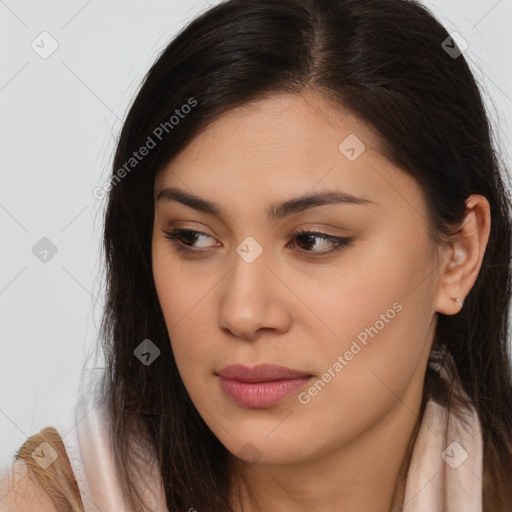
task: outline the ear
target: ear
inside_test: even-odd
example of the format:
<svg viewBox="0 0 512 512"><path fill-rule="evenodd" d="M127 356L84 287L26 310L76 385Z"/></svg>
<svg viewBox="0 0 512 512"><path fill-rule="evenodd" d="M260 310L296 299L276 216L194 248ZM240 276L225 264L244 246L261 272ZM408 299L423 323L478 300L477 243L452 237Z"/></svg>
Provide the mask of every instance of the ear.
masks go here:
<svg viewBox="0 0 512 512"><path fill-rule="evenodd" d="M442 248L443 254L440 265L440 284L435 302L436 311L448 315L457 314L462 308L464 299L468 295L476 280L481 266L489 237L491 219L489 202L484 196L473 194L466 201L466 207L465 218L458 232L451 238L451 242ZM459 298L460 302L455 301L451 298Z"/></svg>

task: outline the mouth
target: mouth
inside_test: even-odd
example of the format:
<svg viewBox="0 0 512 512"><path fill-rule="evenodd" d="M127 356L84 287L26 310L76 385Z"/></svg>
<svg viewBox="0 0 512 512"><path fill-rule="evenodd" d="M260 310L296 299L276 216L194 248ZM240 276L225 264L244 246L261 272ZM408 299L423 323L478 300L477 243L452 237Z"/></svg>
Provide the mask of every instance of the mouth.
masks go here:
<svg viewBox="0 0 512 512"><path fill-rule="evenodd" d="M269 407L277 404L291 393L303 387L314 376L309 373L280 366L264 364L251 367L240 365L229 365L216 372L220 379L221 386L226 396L235 403L241 406L255 408Z"/></svg>

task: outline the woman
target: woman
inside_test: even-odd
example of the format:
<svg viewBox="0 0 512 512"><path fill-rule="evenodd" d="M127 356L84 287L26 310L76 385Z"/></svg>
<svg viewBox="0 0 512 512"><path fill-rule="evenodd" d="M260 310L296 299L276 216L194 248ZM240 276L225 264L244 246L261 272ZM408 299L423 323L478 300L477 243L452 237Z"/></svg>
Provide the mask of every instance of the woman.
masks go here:
<svg viewBox="0 0 512 512"><path fill-rule="evenodd" d="M117 148L111 181L94 191L98 198L108 193L104 238L108 299L101 329L108 366L99 390L77 404L76 421L46 429L29 439L19 451L19 472L8 499L30 510L29 499L14 487L28 485L49 510L290 511L509 511L512 505L512 386L507 334L510 293L510 207L479 89L455 41L424 7L410 0L230 0L210 9L178 34L149 71L126 119Z"/></svg>

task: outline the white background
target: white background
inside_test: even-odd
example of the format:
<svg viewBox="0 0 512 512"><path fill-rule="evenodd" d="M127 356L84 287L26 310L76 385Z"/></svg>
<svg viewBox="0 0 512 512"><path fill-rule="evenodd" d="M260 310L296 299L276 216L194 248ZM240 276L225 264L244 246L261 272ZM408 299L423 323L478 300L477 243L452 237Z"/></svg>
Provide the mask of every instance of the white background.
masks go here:
<svg viewBox="0 0 512 512"><path fill-rule="evenodd" d="M0 141L0 230L2 243L0 273L0 467L9 465L13 455L27 437L52 424L56 415L66 412L73 405L82 373L86 378L103 365L101 354L94 358L103 296L99 250L101 243L103 201L94 198L91 191L108 179L115 141L123 119L144 75L160 52L180 28L209 5L204 1L180 0L148 0L136 2L86 0L46 1L24 0L0 0ZM512 140L510 126L512 107L512 0L427 1L450 32L456 30L470 43L465 55L473 66L487 97L493 98L489 108L499 130L503 151ZM42 31L48 31L60 46L48 59L42 59L30 46ZM31 248L43 237L48 237L57 247L58 253L45 264L35 257Z"/></svg>

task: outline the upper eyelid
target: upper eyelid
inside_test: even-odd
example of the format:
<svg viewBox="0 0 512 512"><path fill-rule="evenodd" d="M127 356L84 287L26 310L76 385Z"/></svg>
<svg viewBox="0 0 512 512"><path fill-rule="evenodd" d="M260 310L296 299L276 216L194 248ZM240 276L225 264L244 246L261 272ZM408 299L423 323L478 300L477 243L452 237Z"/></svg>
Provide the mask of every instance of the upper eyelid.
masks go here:
<svg viewBox="0 0 512 512"><path fill-rule="evenodd" d="M295 230L291 239L297 239L300 235L305 236L309 234L323 240L327 241L331 248L327 250L319 251L296 248L292 249L309 258L315 258L318 262L323 258L327 258L333 256L343 249L352 245L355 237L340 236L330 235L322 231L303 229ZM198 230L186 228L175 228L169 231L161 228L164 233L164 238L168 239L174 247L174 250L180 253L184 253L191 257L195 256L199 257L209 255L215 248L210 247L200 248L189 245L180 240L180 233L185 232L190 232L196 235L203 235L215 239L206 233ZM197 243L196 239L192 244Z"/></svg>
<svg viewBox="0 0 512 512"><path fill-rule="evenodd" d="M321 230L315 229L311 229L301 228L293 232L293 236L295 236L303 234L307 234L323 236L325 238L335 238L333 239L349 238L338 235L332 235ZM188 233L193 233L197 235L203 235L207 236L211 238L216 238L216 236L209 234L203 231L197 229L187 228L174 228L169 230L162 229L163 232L167 234L172 233L174 234L183 232Z"/></svg>
<svg viewBox="0 0 512 512"><path fill-rule="evenodd" d="M292 239L298 238L300 236L310 235L325 240L333 246L333 249L326 251L305 251L313 254L317 252L318 256L330 254L332 252L338 247L350 244L353 240L353 237L331 235L322 231L301 228L295 231L292 235ZM209 252L209 249L194 248L192 245L188 245L179 240L180 236L180 233L191 233L196 236L199 235L204 235L213 239L217 238L199 230L186 228L176 228L169 230L161 229L164 233L164 237L172 241L176 245L180 246L185 250L194 253Z"/></svg>

